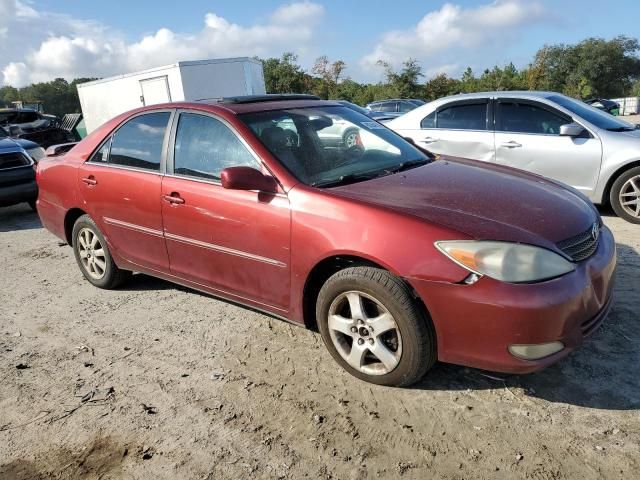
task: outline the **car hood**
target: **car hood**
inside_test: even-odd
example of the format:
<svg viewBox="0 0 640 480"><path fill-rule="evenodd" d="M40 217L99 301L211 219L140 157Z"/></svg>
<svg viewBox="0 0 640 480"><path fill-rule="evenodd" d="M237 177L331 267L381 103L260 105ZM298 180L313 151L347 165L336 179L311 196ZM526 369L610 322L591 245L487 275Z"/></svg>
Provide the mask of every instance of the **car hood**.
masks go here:
<svg viewBox="0 0 640 480"><path fill-rule="evenodd" d="M508 241L533 244L555 249L555 244L589 229L598 218L597 212L588 199L575 191L549 179L510 168L471 160L443 157L422 167L368 181L361 182L329 189L333 194L381 206L424 219L456 231L475 239Z"/></svg>
<svg viewBox="0 0 640 480"><path fill-rule="evenodd" d="M640 139L640 129L636 129L631 131L615 132L616 133L622 136L638 139Z"/></svg>
<svg viewBox="0 0 640 480"><path fill-rule="evenodd" d="M5 149L9 149L22 148L26 150L39 147L39 145L34 142L27 140L19 139L15 139L8 137L2 137L0 140L0 151Z"/></svg>

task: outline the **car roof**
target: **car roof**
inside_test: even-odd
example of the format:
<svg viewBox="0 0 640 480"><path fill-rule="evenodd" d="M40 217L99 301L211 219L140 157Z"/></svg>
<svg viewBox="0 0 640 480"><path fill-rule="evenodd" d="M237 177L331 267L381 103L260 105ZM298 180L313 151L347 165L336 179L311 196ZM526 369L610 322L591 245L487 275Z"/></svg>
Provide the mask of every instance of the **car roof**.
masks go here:
<svg viewBox="0 0 640 480"><path fill-rule="evenodd" d="M215 111L219 109L223 109L234 114L252 113L257 112L289 109L296 108L303 108L327 106L335 106L344 107L340 103L333 101L322 100L315 96L311 95L303 95L294 94L290 95L267 95L235 97L193 102L172 102L163 104L153 105L136 110L137 111L147 111L164 108L194 108Z"/></svg>
<svg viewBox="0 0 640 480"><path fill-rule="evenodd" d="M512 97L531 98L548 98L554 95L562 95L556 92L540 91L533 91L514 90L510 91L491 91L468 93L462 93L437 99L436 101L448 101L456 99L460 100L491 97L492 98L508 98Z"/></svg>

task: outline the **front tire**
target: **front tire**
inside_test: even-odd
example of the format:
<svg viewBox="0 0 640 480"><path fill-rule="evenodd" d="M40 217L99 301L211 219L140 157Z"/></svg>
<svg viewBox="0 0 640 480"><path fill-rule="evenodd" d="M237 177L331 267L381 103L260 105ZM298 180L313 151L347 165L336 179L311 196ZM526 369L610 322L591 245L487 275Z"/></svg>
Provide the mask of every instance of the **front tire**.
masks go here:
<svg viewBox="0 0 640 480"><path fill-rule="evenodd" d="M410 288L398 278L387 271L371 267L353 267L339 271L328 279L321 289L317 300L316 313L320 333L327 348L333 357L343 368L356 377L371 383L389 386L408 386L420 380L436 361L437 356L434 327L413 298Z"/></svg>
<svg viewBox="0 0 640 480"><path fill-rule="evenodd" d="M620 175L615 181L612 186L610 194L610 202L613 209L618 216L631 223L640 224L640 167L634 167Z"/></svg>
<svg viewBox="0 0 640 480"><path fill-rule="evenodd" d="M90 216L85 214L79 217L75 223L72 232L72 245L77 263L83 275L90 283L99 288L108 289L115 289L127 280L132 272L119 269L113 260L104 237Z"/></svg>

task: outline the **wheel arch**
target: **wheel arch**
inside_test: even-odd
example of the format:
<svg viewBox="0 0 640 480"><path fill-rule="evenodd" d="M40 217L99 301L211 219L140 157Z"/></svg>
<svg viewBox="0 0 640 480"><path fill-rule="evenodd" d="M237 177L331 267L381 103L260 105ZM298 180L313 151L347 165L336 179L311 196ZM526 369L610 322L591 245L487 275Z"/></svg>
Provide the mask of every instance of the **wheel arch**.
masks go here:
<svg viewBox="0 0 640 480"><path fill-rule="evenodd" d="M353 267L366 266L376 268L387 271L397 276L409 287L417 304L426 316L430 318L430 314L427 307L410 283L409 283L391 269L371 259L353 254L335 254L321 260L312 268L307 276L303 290L302 307L303 318L305 327L314 331L318 331L317 321L315 313L317 298L321 288L328 279L337 272L346 268Z"/></svg>
<svg viewBox="0 0 640 480"><path fill-rule="evenodd" d="M616 180L623 174L627 171L631 169L636 167L640 167L640 158L620 166L608 179L603 192L601 205L610 205L610 196L612 187Z"/></svg>
<svg viewBox="0 0 640 480"><path fill-rule="evenodd" d="M64 220L64 232L66 241L68 245L72 245L72 237L73 227L79 217L87 213L85 211L79 208L71 208L66 212Z"/></svg>

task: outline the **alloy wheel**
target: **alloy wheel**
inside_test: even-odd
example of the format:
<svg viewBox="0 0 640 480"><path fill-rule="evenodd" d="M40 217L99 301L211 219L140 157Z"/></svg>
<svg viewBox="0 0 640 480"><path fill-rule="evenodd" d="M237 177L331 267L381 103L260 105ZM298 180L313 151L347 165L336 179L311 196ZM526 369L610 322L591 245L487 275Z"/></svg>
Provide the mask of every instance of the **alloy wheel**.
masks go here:
<svg viewBox="0 0 640 480"><path fill-rule="evenodd" d="M90 228L83 228L78 232L77 241L78 250L82 265L85 270L93 279L98 280L102 279L105 275L107 263L104 249L97 235Z"/></svg>
<svg viewBox="0 0 640 480"><path fill-rule="evenodd" d="M368 375L384 375L395 369L399 363L402 353L402 341L399 328L393 316L381 302L370 295L357 291L350 291L341 294L334 299L329 308L328 325L330 336L334 346L343 359L353 368Z"/></svg>
<svg viewBox="0 0 640 480"><path fill-rule="evenodd" d="M354 131L347 134L344 141L347 148L352 148L356 146L357 146L359 133Z"/></svg>
<svg viewBox="0 0 640 480"><path fill-rule="evenodd" d="M624 183L620 191L619 197L620 203L625 212L636 218L640 218L640 175L629 178L625 183Z"/></svg>

